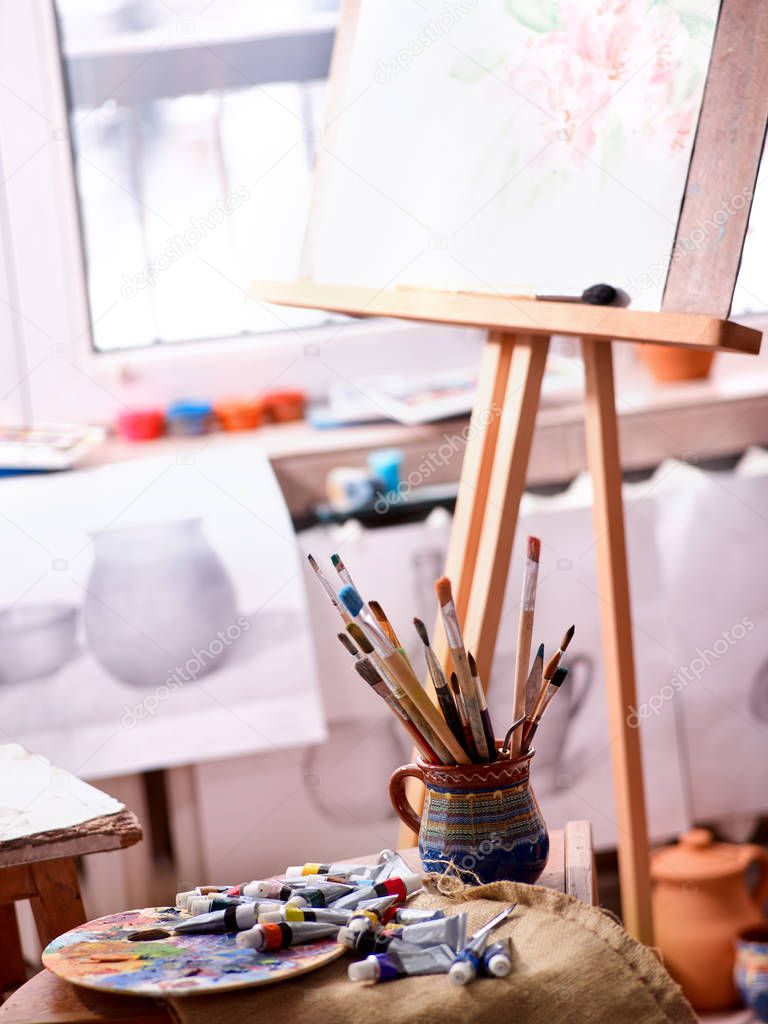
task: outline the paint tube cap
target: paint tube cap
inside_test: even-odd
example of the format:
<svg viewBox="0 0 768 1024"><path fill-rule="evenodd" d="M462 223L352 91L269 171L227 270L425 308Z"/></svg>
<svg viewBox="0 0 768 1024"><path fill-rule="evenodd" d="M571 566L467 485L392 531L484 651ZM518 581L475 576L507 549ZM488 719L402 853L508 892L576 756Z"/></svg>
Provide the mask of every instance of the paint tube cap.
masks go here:
<svg viewBox="0 0 768 1024"><path fill-rule="evenodd" d="M279 923L285 920L284 912L279 911L270 911L259 914L259 923Z"/></svg>
<svg viewBox="0 0 768 1024"><path fill-rule="evenodd" d="M474 978L476 973L472 964L467 961L460 960L454 962L451 966L448 973L449 980L455 985L462 986L471 982Z"/></svg>
<svg viewBox="0 0 768 1024"><path fill-rule="evenodd" d="M371 955L361 961L351 963L348 968L348 977L351 982L361 982L374 981L378 980L380 973L379 963L375 955Z"/></svg>
<svg viewBox="0 0 768 1024"><path fill-rule="evenodd" d="M505 977L511 972L512 966L511 958L503 953L497 953L488 958L485 965L487 971L491 976L498 977Z"/></svg>
<svg viewBox="0 0 768 1024"><path fill-rule="evenodd" d="M350 949L354 949L360 933L359 930L345 926L341 926L338 931L337 940L338 943L345 946Z"/></svg>
<svg viewBox="0 0 768 1024"><path fill-rule="evenodd" d="M248 948L260 950L263 946L264 942L264 934L260 924L250 929L238 932L235 938L236 944L239 948Z"/></svg>
<svg viewBox="0 0 768 1024"><path fill-rule="evenodd" d="M210 912L211 908L211 901L210 897L198 896L194 896L187 899L186 908L189 913L195 916Z"/></svg>
<svg viewBox="0 0 768 1024"><path fill-rule="evenodd" d="M368 916L361 915L352 918L344 930L356 934L356 935L369 930L373 927L373 923Z"/></svg>
<svg viewBox="0 0 768 1024"><path fill-rule="evenodd" d="M400 877L405 887L407 896L410 896L423 888L421 875L417 874L404 874Z"/></svg>

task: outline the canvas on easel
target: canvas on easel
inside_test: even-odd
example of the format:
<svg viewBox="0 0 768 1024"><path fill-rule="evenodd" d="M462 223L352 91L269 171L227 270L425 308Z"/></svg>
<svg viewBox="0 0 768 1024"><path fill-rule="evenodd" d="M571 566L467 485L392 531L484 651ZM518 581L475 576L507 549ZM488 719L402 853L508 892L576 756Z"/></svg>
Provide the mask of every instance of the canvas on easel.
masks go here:
<svg viewBox="0 0 768 1024"><path fill-rule="evenodd" d="M688 70L685 156L666 185L661 228L647 210L641 219L630 202L596 201L591 169L584 174L584 193L556 177L551 187L572 199L559 207L560 219L532 220L514 198L503 205L526 168L494 178L498 186L471 218L476 223L487 209L492 215L465 259L451 246L442 220L429 221L433 210L449 212L455 200L477 199L486 165L491 169L515 133L499 119L491 145L478 153L477 131L488 123L482 103L459 124L442 123L453 143L446 163L446 138L430 136L413 66L398 81L414 83L411 103L386 103L387 92L374 93L375 79L351 96L346 85L357 54L356 35L376 13L370 0L348 0L344 7L332 65L331 98L317 175L317 200L307 236L307 279L292 285L259 282L253 287L256 298L360 316L386 316L487 329L473 416L479 428L466 448L446 568L468 644L475 651L481 678L489 678L550 336L580 337L585 368L585 441L593 488L593 522L617 830L624 924L640 940L652 943L647 830L639 737L627 720L636 692L612 347L613 340L755 354L760 349L760 332L720 319L729 308L749 211L748 201L714 242L673 261L673 256L704 195L710 200L723 185L753 188L762 142L753 129L734 141L732 163L724 143L741 111L764 129L768 112L768 48L751 40L766 35L768 12L750 18L749 0L722 0L716 31L696 2L675 7L682 20L658 41L668 56L675 36L684 30L706 53L711 78L697 77L695 58L678 55L675 72ZM642 45L658 5L641 5L646 14L637 32L610 20L593 35L594 21L585 20L582 33L549 28L561 58L571 62L573 103L588 88L576 57L598 63L622 51L636 78L645 68L633 60L633 40ZM653 255L661 268L658 285L647 288L635 306L663 307L661 312L520 299L517 291L581 291L602 266L621 288L642 267L633 260L641 250L643 264ZM521 31L543 32L527 23L546 12L550 20L594 8L585 1L551 0L546 4L489 1L466 11L440 44L455 48L462 26L480 26L503 6ZM351 183L333 193L333 181L348 118L376 94L382 106L348 152L359 155L345 167ZM367 173L354 163L366 159L376 131L391 131L399 144ZM742 43L753 59L749 72L759 85L738 91L727 85ZM396 169L410 190L405 196L381 187L373 173L400 160ZM638 166L653 167L667 155L651 145L630 149ZM680 113L676 79L665 68L669 114ZM418 242L408 256L390 223L416 222L402 236ZM603 107L632 94L632 78L604 96ZM632 1L600 6L608 17L635 9ZM422 49L419 75L429 67L431 48ZM456 192L456 163L461 166L466 189ZM580 131L555 140L563 146L582 136ZM446 80L432 93L439 110ZM432 140L435 152L422 153L422 136ZM639 123L627 117L621 128L636 132ZM503 36L490 32L483 38L496 47ZM685 273L695 282L687 306ZM494 67L475 57L494 80ZM650 188L655 178L646 173L641 184ZM643 248L645 236L653 238L652 252ZM460 236L466 220L452 228Z"/></svg>

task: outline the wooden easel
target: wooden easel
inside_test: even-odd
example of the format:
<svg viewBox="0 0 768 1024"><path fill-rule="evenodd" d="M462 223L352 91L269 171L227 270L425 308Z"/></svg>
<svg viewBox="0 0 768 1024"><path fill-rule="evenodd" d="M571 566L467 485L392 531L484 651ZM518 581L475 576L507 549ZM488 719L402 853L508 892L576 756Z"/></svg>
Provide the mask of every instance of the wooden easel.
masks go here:
<svg viewBox="0 0 768 1024"><path fill-rule="evenodd" d="M295 284L257 283L255 293L260 300L332 311L360 317L383 316L487 329L473 417L475 423L465 452L446 568L469 648L475 653L482 679L489 679L550 337L555 334L581 338L585 372L585 421L588 464L594 487L593 512L616 812L623 919L628 931L646 944L653 943L648 856L648 838L638 729L628 725L629 706L637 704L612 357L612 341L628 341L756 354L760 349L761 332L704 314L639 312L626 309L521 300L490 294L449 293L411 289L382 291L302 282ZM439 655L447 663L448 653L441 629L434 636Z"/></svg>

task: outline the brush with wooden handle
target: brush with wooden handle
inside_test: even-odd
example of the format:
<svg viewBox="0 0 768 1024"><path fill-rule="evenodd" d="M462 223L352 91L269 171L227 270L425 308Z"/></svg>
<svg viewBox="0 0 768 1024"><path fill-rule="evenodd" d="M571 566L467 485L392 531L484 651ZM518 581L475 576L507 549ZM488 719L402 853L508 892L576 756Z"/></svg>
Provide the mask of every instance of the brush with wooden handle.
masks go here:
<svg viewBox="0 0 768 1024"><path fill-rule="evenodd" d="M568 668L558 666L547 686L543 699L534 714L534 718L529 724L527 720L525 724L527 728L523 735L521 751L524 754L528 752L533 738L544 713L566 679L568 674Z"/></svg>
<svg viewBox="0 0 768 1024"><path fill-rule="evenodd" d="M450 688L445 678L441 665L430 644L427 630L424 623L419 618L414 618L413 622L418 635L424 644L426 660L439 705L447 724L460 744L466 749L463 725Z"/></svg>
<svg viewBox="0 0 768 1024"><path fill-rule="evenodd" d="M445 576L436 581L435 590L439 602L447 640L457 677L466 715L468 720L474 745L481 761L488 761L489 755L476 688L470 672L462 634L452 594L451 581Z"/></svg>
<svg viewBox="0 0 768 1024"><path fill-rule="evenodd" d="M525 569L523 579L520 616L518 630L514 687L513 721L525 715L525 701L526 681L528 677L540 552L540 539L530 535L527 540ZM521 731L516 731L512 738L511 753L513 757L519 756L521 748Z"/></svg>
<svg viewBox="0 0 768 1024"><path fill-rule="evenodd" d="M489 761L493 762L497 759L498 755L493 727L487 704L484 688L480 679L476 663L472 653L468 652L468 662L471 675L475 684L487 746L489 751Z"/></svg>
<svg viewBox="0 0 768 1024"><path fill-rule="evenodd" d="M392 644L388 637L381 632L373 618L365 613L362 599L354 587L347 585L340 590L339 599L353 618L357 620L363 631L372 644L377 655L389 675L397 682L408 699L416 708L428 727L425 737L444 764L470 764L470 759L452 733L436 707L425 693L409 665Z"/></svg>

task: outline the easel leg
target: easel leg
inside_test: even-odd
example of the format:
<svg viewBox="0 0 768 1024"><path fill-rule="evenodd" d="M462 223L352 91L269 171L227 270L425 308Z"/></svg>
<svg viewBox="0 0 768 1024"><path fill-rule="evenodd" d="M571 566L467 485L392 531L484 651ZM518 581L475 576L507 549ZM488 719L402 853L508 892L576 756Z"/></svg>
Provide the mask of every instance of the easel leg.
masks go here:
<svg viewBox="0 0 768 1024"><path fill-rule="evenodd" d="M639 731L628 724L628 707L636 705L636 693L628 576L621 488L621 472L613 377L611 343L583 339L586 382L586 412L585 421L587 458L594 489L593 512L603 643L618 841L619 868L624 926L636 938L649 946L654 942L650 900L649 856Z"/></svg>
<svg viewBox="0 0 768 1024"><path fill-rule="evenodd" d="M512 347L510 369L505 391L477 554L471 577L471 591L464 624L465 643L474 653L481 679L488 684L501 614L520 502L523 493L549 341L540 337L509 337L506 343Z"/></svg>

